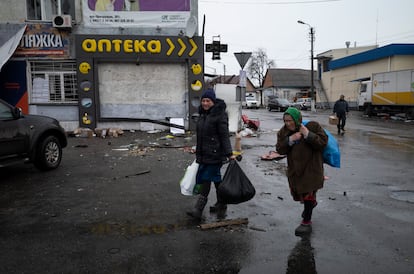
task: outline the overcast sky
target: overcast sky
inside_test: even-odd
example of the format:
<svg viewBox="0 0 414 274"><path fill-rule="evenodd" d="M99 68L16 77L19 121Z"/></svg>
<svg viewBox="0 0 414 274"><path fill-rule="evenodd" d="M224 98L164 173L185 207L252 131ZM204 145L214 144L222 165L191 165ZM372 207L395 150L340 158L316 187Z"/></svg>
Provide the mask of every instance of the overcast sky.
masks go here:
<svg viewBox="0 0 414 274"><path fill-rule="evenodd" d="M283 0L199 0L199 31L201 36L203 18L205 14L205 27L204 31L205 43L211 43L214 36L220 36L221 44L228 44L228 53L221 53L221 60L212 60L212 53L205 53L205 72L223 74L225 65L226 75L239 74L240 67L233 52L253 52L260 48L265 50L269 58L274 60L277 68L292 68L311 69L310 50L309 26L296 23L299 19L312 26L315 32L314 55L336 48L344 48L346 40L351 42L350 47L376 45L382 46L394 43L414 43L414 0L408 0Z"/></svg>

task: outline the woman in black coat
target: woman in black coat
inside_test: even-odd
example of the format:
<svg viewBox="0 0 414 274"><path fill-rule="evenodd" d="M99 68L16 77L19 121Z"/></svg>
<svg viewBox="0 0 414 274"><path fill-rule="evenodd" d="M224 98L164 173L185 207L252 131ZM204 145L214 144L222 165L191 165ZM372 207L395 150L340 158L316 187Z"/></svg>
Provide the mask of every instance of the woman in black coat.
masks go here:
<svg viewBox="0 0 414 274"><path fill-rule="evenodd" d="M217 193L218 187L222 180L220 171L223 163L229 158L234 160L230 139L228 117L226 110L226 103L221 99L216 98L214 90L208 89L201 95L201 104L199 108L199 119L197 123L196 133L197 137L196 154L196 161L199 165L197 176L197 184L200 185L199 193L199 197L193 210L187 213L194 218L201 219L202 213L207 201L211 186L211 182L214 182ZM225 211L226 205L217 200L216 204L209 208L211 212Z"/></svg>

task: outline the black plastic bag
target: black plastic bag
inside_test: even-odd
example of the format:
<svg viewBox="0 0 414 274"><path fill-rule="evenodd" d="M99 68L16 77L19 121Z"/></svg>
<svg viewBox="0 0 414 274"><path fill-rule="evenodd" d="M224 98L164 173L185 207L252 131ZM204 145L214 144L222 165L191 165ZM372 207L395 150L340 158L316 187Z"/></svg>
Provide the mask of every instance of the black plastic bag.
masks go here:
<svg viewBox="0 0 414 274"><path fill-rule="evenodd" d="M223 180L219 186L217 194L220 202L227 204L237 204L248 201L254 197L256 191L254 187L239 165L236 160L232 160L229 164L224 175Z"/></svg>

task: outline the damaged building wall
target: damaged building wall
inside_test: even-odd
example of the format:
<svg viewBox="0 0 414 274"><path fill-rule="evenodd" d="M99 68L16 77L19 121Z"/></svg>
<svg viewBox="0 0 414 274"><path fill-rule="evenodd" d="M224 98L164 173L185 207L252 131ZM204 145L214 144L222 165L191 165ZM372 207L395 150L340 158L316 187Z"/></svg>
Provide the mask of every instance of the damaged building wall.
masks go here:
<svg viewBox="0 0 414 274"><path fill-rule="evenodd" d="M98 65L99 85L100 116L103 118L114 117L122 118L153 119L151 120L165 119L165 117L186 117L187 110L186 107L187 90L186 81L186 68L184 64L144 64L140 65L132 64L123 64L103 63Z"/></svg>

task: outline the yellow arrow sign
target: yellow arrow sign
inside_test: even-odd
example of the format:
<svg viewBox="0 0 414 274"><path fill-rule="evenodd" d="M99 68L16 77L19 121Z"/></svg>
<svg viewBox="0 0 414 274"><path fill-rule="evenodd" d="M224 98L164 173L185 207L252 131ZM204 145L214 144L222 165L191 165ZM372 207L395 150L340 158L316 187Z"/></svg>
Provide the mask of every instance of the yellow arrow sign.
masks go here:
<svg viewBox="0 0 414 274"><path fill-rule="evenodd" d="M189 56L191 56L195 53L198 48L196 44L193 40L194 39L189 39L189 41L193 48L192 49L189 54Z"/></svg>
<svg viewBox="0 0 414 274"><path fill-rule="evenodd" d="M176 47L174 43L170 38L166 38L166 42L168 43L169 47L169 48L166 54L167 54L167 56L173 55L172 54ZM182 56L187 48L187 46L184 41L180 38L177 39L177 40L181 48L180 49L178 53L178 56ZM190 43L192 48L190 52L189 51L189 56L193 56L197 50L199 48L193 39L189 39L189 43Z"/></svg>
<svg viewBox="0 0 414 274"><path fill-rule="evenodd" d="M178 38L178 42L181 46L181 48L179 52L178 51L178 56L182 56L186 48L186 46L184 42L183 42L181 38Z"/></svg>
<svg viewBox="0 0 414 274"><path fill-rule="evenodd" d="M169 56L171 55L175 48L175 47L173 43L170 38L167 38L166 40L170 47L171 48L167 51L167 55Z"/></svg>

